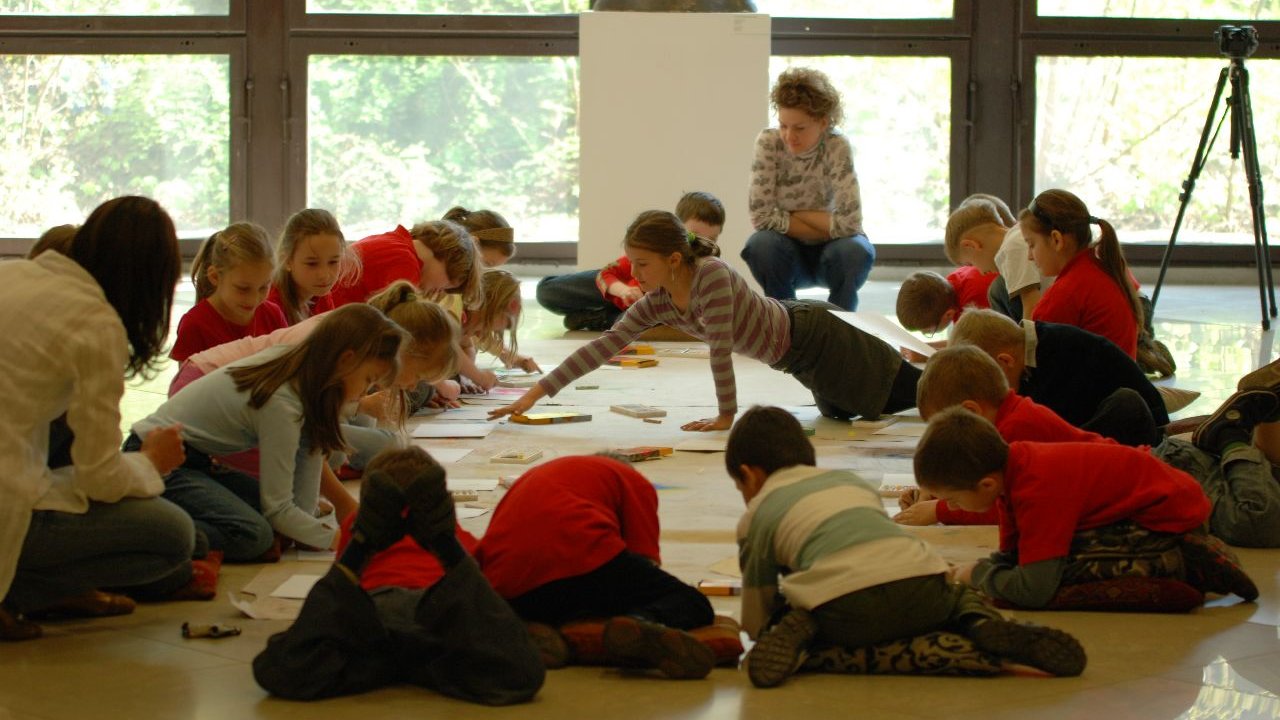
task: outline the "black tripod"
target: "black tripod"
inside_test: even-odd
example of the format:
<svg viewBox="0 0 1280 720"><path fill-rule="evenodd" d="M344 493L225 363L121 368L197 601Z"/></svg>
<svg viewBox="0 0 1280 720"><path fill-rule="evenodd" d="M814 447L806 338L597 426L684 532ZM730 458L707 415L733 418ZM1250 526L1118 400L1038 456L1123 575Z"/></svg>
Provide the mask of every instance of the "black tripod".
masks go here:
<svg viewBox="0 0 1280 720"><path fill-rule="evenodd" d="M1278 315L1273 283L1263 201L1263 190L1249 90L1249 75L1244 63L1246 52L1231 53L1229 65L1221 70L1212 102L1189 175L1182 185L1183 191L1179 196L1180 205L1169 242L1164 253L1157 282L1151 297L1153 311L1163 284L1174 246L1197 180L1223 121L1230 115L1230 154L1232 159L1238 159L1243 148L1245 171L1249 192L1258 277L1263 329L1270 330L1270 319ZM1226 108L1216 130L1210 135L1221 97L1229 79L1232 91L1226 102Z"/></svg>

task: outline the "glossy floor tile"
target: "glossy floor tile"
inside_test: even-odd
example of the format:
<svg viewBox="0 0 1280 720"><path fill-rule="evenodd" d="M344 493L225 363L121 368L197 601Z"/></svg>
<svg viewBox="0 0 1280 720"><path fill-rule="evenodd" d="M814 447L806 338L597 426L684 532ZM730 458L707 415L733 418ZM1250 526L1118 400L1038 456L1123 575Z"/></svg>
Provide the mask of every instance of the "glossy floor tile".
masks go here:
<svg viewBox="0 0 1280 720"><path fill-rule="evenodd" d="M412 687L398 687L314 705L269 699L253 682L250 663L270 635L288 623L245 619L228 603L225 592L241 590L262 568L253 566L226 566L215 601L146 605L127 617L46 624L44 640L0 646L0 720L116 718L294 718L444 717L611 718L994 718L1275 718L1280 713L1280 552L1248 550L1240 556L1263 592L1256 604L1224 597L1187 616L1018 612L1015 617L1065 629L1079 637L1089 653L1089 667L1080 678L1058 679L1011 676L981 679L801 675L774 691L756 690L736 668L716 669L708 680L675 682L608 669L575 667L552 672L536 701L503 710L473 706ZM590 379L596 390L568 389L552 400L594 414L593 422L570 426L499 426L487 440L442 441L441 445L475 449L450 469L450 473L493 478L512 469L487 463L490 453L505 446L537 446L553 456L638 444L673 445L691 437L678 429L683 421L715 414L715 397L706 360L662 358L658 369L597 371ZM1170 346L1181 369L1171 383L1204 393L1183 415L1208 413L1231 392L1238 375L1275 356L1274 337L1258 327L1256 287L1168 286L1157 312L1157 336ZM659 486L665 567L689 582L717 576L711 568L735 557L733 530L743 503L723 470L723 454L683 453L638 467ZM911 470L906 453L857 451L849 444L848 425L819 418L800 384L757 363L735 359L741 404L766 403L786 405L817 430L814 441L823 465L854 468L872 478ZM520 346L548 368L591 336L562 334L560 319L535 308L529 282ZM994 529L937 527L918 530L955 562L980 557L996 544ZM171 369L129 391L124 412L126 423L146 413L162 399ZM236 624L243 635L221 640L183 640L179 631L183 621ZM608 412L609 405L629 400L666 407L670 414L657 426ZM897 283L872 281L862 292L863 308L891 313ZM321 573L323 565L286 558L286 567L297 573ZM735 599L715 598L718 612L737 614ZM463 522L472 532L483 532L487 515Z"/></svg>

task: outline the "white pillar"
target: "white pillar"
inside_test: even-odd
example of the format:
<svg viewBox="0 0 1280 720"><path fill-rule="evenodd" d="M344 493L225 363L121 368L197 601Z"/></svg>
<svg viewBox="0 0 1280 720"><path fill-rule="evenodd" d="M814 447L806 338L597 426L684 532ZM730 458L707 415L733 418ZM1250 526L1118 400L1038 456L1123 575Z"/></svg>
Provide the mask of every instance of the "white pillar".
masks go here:
<svg viewBox="0 0 1280 720"><path fill-rule="evenodd" d="M578 267L595 269L619 256L625 228L640 211L651 209L673 210L682 192L697 190L712 192L726 205L726 223L721 241L723 258L749 278L739 254L752 229L747 214L747 193L755 136L768 124L770 17L759 14L587 12L580 14L580 228Z"/></svg>

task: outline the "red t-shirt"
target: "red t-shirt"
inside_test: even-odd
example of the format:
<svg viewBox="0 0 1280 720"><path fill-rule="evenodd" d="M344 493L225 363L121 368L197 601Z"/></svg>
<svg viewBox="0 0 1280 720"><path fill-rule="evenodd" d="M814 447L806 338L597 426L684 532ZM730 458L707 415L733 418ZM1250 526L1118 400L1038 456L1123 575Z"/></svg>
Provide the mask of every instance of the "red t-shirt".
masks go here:
<svg viewBox="0 0 1280 720"><path fill-rule="evenodd" d="M222 344L246 337L265 335L288 325L283 313L277 305L269 300L264 301L256 309L249 325L236 325L222 317L207 298L196 303L179 321L176 338L169 357L180 362L192 355Z"/></svg>
<svg viewBox="0 0 1280 720"><path fill-rule="evenodd" d="M1080 252L1067 263L1037 304L1032 315L1033 320L1073 325L1107 338L1132 358L1136 358L1138 327L1126 294L1105 271L1092 249ZM1136 289L1138 283L1130 277Z"/></svg>
<svg viewBox="0 0 1280 720"><path fill-rule="evenodd" d="M494 589L504 598L515 598L552 581L590 573L626 550L660 562L657 494L651 483L630 466L608 458L596 456L572 456L553 460L525 472L496 506L488 528L480 542L476 557Z"/></svg>
<svg viewBox="0 0 1280 720"><path fill-rule="evenodd" d="M981 309L990 308L988 290L993 281L999 276L999 272L983 273L974 266L960 266L947 275L946 279L953 288L957 297L956 308L957 312L956 319L960 316L965 308L971 306Z"/></svg>
<svg viewBox="0 0 1280 720"><path fill-rule="evenodd" d="M332 293L311 298L306 304L306 317L311 317L326 312L335 308L333 300ZM276 304L283 312L284 304L282 300L281 294L274 284L269 291L268 301Z"/></svg>
<svg viewBox="0 0 1280 720"><path fill-rule="evenodd" d="M998 502L1000 509L1000 550L1007 552L1017 549L1020 566L1067 556L1074 533L1128 520L1155 532L1186 533L1204 524L1212 507L1199 483L1187 473L1169 466L1145 450L1111 443L1045 443L1011 442L1004 474L1004 492Z"/></svg>
<svg viewBox="0 0 1280 720"><path fill-rule="evenodd" d="M1018 441L1043 442L1095 442L1114 443L1114 441L1091 432L1083 430L1069 424L1050 409L1010 390L997 412L995 426L1006 444ZM949 525L974 525L999 524L999 512L995 506L984 512L971 512L952 507L944 500L939 500L936 506L938 521Z"/></svg>
<svg viewBox="0 0 1280 720"><path fill-rule="evenodd" d="M358 278L346 284L335 286L330 294L334 307L356 302L363 302L397 280L407 280L417 288L421 277L423 263L416 251L411 233L402 226L397 226L393 231L363 238L351 246L361 262L361 272Z"/></svg>
<svg viewBox="0 0 1280 720"><path fill-rule="evenodd" d="M628 307L621 297L609 294L608 289L613 282L621 282L632 287L639 287L639 283L632 275L632 270L629 258L624 255L617 260L603 267L597 275L596 284L603 297L623 311Z"/></svg>
<svg viewBox="0 0 1280 720"><path fill-rule="evenodd" d="M424 549L411 537L407 535L399 541L371 558L361 574L360 585L367 591L390 586L412 589L420 589L430 587L443 577L444 571L435 555ZM351 539L351 529L357 515L354 513L341 523L339 544L336 555L340 557ZM474 555L477 547L477 539L457 524L455 532L459 542L468 553Z"/></svg>

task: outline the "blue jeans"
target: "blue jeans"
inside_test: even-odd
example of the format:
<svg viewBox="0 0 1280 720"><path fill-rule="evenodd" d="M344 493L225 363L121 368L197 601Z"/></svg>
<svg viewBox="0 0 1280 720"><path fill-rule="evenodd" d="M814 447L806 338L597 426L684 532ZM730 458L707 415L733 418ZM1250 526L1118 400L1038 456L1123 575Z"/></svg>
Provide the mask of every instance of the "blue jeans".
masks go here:
<svg viewBox="0 0 1280 720"><path fill-rule="evenodd" d="M620 312L611 302L605 299L596 284L597 270L586 270L574 273L544 277L539 282L536 289L536 298L538 303L555 314L564 316L576 312L597 310Z"/></svg>
<svg viewBox="0 0 1280 720"><path fill-rule="evenodd" d="M760 230L750 236L741 254L766 296L780 300L796 299L795 291L799 288L818 286L829 289L829 302L850 311L857 310L857 292L867 280L875 259L874 247L865 235L836 238L820 244L806 244L773 230Z"/></svg>
<svg viewBox="0 0 1280 720"><path fill-rule="evenodd" d="M260 512L260 490L258 480L237 471L213 466L206 456L187 445L187 463L166 476L164 497L188 512L196 527L208 537L210 549L223 550L225 559L230 562L252 561L265 553L274 542L274 530Z"/></svg>
<svg viewBox="0 0 1280 720"><path fill-rule="evenodd" d="M376 419L366 415L355 415L341 425L343 437L350 449L348 453L333 453L330 457L330 466L336 469L345 464L361 472L370 459L384 449L395 444L396 435L390 431L378 428Z"/></svg>
<svg viewBox="0 0 1280 720"><path fill-rule="evenodd" d="M161 498L127 498L114 503L91 503L87 512L80 514L52 511L35 511L18 560L16 575L5 601L21 612L39 609L97 588L126 589L157 598L164 597L186 585L192 577L191 560L195 539L191 518L178 506Z"/></svg>

